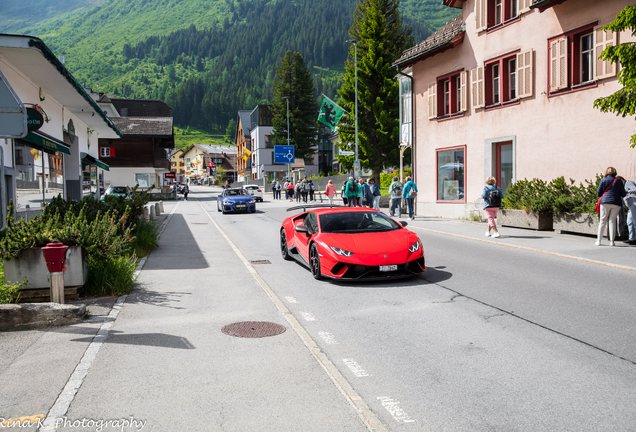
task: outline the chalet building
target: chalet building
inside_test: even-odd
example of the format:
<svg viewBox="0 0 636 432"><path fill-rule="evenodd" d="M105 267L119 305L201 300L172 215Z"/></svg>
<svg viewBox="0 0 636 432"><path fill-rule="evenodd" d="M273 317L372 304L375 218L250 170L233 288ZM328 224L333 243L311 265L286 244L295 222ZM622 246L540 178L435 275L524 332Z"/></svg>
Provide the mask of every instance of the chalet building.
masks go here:
<svg viewBox="0 0 636 432"><path fill-rule="evenodd" d="M239 110L237 118L237 127L235 140L237 151L237 160L236 165L237 181L241 181L250 180L252 177L252 163L251 156L252 148L250 131L251 129L250 110Z"/></svg>
<svg viewBox="0 0 636 432"><path fill-rule="evenodd" d="M8 203L11 199L16 207L16 218L38 215L48 201L59 195L66 199L81 200L85 194L96 193L96 185L91 173L98 164L100 170L107 170L109 166L99 160L98 139L108 139L115 143L122 134L97 104L42 41L36 37L0 34L0 178L2 182L0 189L0 225L4 226ZM28 121L24 116L28 112Z"/></svg>
<svg viewBox="0 0 636 432"><path fill-rule="evenodd" d="M451 217L465 217L470 211L481 210L480 198L486 177L493 175L504 190L517 179L538 178L549 180L562 176L580 181L594 178L612 165L625 177L636 178L636 151L629 146L630 137L634 132L634 121L592 108L595 99L612 94L621 88L617 80L617 66L597 59L602 50L612 44L636 41L630 32L616 34L599 29L610 22L628 4L622 0L443 0L446 6L458 9L458 16L422 43L404 52L394 64L399 70L402 145L413 144L418 214Z"/></svg>
<svg viewBox="0 0 636 432"><path fill-rule="evenodd" d="M110 171L104 173L104 186L115 185L127 185L131 187L138 185L140 189L145 190L150 189L154 184L157 189L167 186L173 180L165 178L165 174L171 172L170 150L174 148L174 141L173 120L170 107L162 101L152 100L117 99L100 93L98 102L106 112L109 118L124 135L120 140L104 139L99 140L100 159L106 162L110 167Z"/></svg>
<svg viewBox="0 0 636 432"><path fill-rule="evenodd" d="M183 151L182 159L185 164L185 172L186 176L190 182L202 180L215 175L218 167L222 167L226 172L222 179L217 180L222 181L228 180L233 181L235 176L236 148L231 145L218 145L194 144Z"/></svg>

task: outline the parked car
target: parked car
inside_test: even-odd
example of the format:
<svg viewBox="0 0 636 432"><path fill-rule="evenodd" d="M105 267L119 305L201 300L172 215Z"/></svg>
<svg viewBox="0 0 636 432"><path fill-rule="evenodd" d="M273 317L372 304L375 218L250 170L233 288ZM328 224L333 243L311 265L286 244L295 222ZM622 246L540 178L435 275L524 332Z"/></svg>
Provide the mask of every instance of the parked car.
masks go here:
<svg viewBox="0 0 636 432"><path fill-rule="evenodd" d="M399 223L380 211L366 208L354 208L324 205L308 205L289 208L287 211L302 209L301 213L284 220L280 230L280 248L283 259L288 260L294 259L310 269L315 279L329 278L340 280L392 280L416 275L425 271L425 262L422 243L416 234L404 228L407 222Z"/></svg>
<svg viewBox="0 0 636 432"><path fill-rule="evenodd" d="M246 185L244 188L248 191L251 196L253 196L256 201L264 202L263 201L263 191L261 186L255 185Z"/></svg>
<svg viewBox="0 0 636 432"><path fill-rule="evenodd" d="M255 213L256 211L255 199L250 195L246 189L242 188L233 188L229 189L225 189L217 198L217 211L222 212L224 214L232 212L248 212Z"/></svg>
<svg viewBox="0 0 636 432"><path fill-rule="evenodd" d="M127 186L109 186L101 197L101 200L104 200L106 196L118 196L123 197L127 199L131 198L132 194L132 190Z"/></svg>

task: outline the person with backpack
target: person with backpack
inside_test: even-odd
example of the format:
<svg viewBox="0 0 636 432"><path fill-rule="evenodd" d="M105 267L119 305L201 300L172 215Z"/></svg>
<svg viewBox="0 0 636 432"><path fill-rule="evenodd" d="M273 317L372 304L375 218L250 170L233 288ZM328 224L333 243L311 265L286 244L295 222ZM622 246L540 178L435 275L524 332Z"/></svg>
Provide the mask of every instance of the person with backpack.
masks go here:
<svg viewBox="0 0 636 432"><path fill-rule="evenodd" d="M346 195L347 183L346 181L343 181L343 185L341 191L341 197L343 200L343 204L345 207L348 203L348 200Z"/></svg>
<svg viewBox="0 0 636 432"><path fill-rule="evenodd" d="M360 202L361 206L366 207L371 207L373 202L373 197L369 186L362 177L359 181L361 192Z"/></svg>
<svg viewBox="0 0 636 432"><path fill-rule="evenodd" d="M347 182L345 187L346 191L345 192L349 207L358 207L358 197L360 192L360 188L359 186L353 177L349 177L349 181Z"/></svg>
<svg viewBox="0 0 636 432"><path fill-rule="evenodd" d="M416 194L418 191L417 187L410 176L407 176L405 180L406 180L403 190L403 196L406 202L408 210L410 220L414 220L414 203Z"/></svg>
<svg viewBox="0 0 636 432"><path fill-rule="evenodd" d="M188 200L189 188L188 184L185 184L183 190L183 194L186 201Z"/></svg>
<svg viewBox="0 0 636 432"><path fill-rule="evenodd" d="M487 215L488 221L488 229L485 235L487 236L491 236L490 232L492 228L494 232L491 237L495 238L500 237L495 221L498 211L501 206L504 195L500 187L496 186L496 180L493 176L489 176L486 180L486 185L483 190L481 198L484 199L484 209Z"/></svg>
<svg viewBox="0 0 636 432"><path fill-rule="evenodd" d="M308 186L309 198L310 201L314 201L315 187L314 183L313 183L312 179L309 179L307 185Z"/></svg>
<svg viewBox="0 0 636 432"><path fill-rule="evenodd" d="M373 197L373 201L371 207L372 208L378 210L380 210L379 203L381 194L379 185L376 183L374 178L370 178L368 182L372 197Z"/></svg>
<svg viewBox="0 0 636 432"><path fill-rule="evenodd" d="M393 176L393 181L389 187L389 192L391 199L390 212L390 216L394 217L396 207L398 214L398 218L401 218L401 206L403 185L402 184L397 176Z"/></svg>
<svg viewBox="0 0 636 432"><path fill-rule="evenodd" d="M617 179L617 170L613 167L608 167L605 172L605 177L600 181L597 192L597 196L601 198L599 199L600 209L600 217L596 245L600 247L603 234L609 223L609 236L610 246L615 246L614 238L616 233L617 222L617 218L623 204L622 198L626 196L626 194L623 182Z"/></svg>
<svg viewBox="0 0 636 432"><path fill-rule="evenodd" d="M308 180L303 180L301 184L301 189L302 199L304 203L307 203L308 201L308 194L310 189L309 184L307 181Z"/></svg>

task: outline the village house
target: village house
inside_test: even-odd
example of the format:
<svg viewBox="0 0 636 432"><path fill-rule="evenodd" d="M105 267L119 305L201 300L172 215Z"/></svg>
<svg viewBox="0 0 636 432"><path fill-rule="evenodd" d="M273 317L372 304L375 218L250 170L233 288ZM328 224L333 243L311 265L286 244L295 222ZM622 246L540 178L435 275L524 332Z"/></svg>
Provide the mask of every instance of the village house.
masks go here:
<svg viewBox="0 0 636 432"><path fill-rule="evenodd" d="M622 176L636 178L636 152L628 143L635 130L633 119L619 117L593 108L594 100L620 90L616 65L597 59L599 55L608 45L636 41L629 31L617 34L599 29L613 20L628 2L621 0L444 0L445 6L457 8L459 15L423 42L403 53L395 63L400 81L402 145L412 145L416 181L418 185L417 214L450 217L465 217L472 211L482 210L480 198L486 177L493 175L504 190L518 179L540 178L548 181L560 176L581 181L594 178L609 166L614 166Z"/></svg>

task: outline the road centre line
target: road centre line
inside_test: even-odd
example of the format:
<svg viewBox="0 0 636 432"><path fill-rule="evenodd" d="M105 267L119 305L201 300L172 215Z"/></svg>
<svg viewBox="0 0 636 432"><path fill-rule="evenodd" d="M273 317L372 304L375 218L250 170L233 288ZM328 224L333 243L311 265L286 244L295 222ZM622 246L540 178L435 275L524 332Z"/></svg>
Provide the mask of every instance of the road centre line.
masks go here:
<svg viewBox="0 0 636 432"><path fill-rule="evenodd" d="M320 337L325 341L325 343L332 345L337 345L338 343L335 338L334 335L328 332L323 332L325 331L317 333L321 336Z"/></svg>
<svg viewBox="0 0 636 432"><path fill-rule="evenodd" d="M208 217L252 275L300 338L313 356L329 377L337 388L357 413L365 425L370 431L377 432L388 432L388 429L372 411L359 394L355 391L351 385L322 351L296 318L291 313L242 253L208 212L198 199L197 200Z"/></svg>
<svg viewBox="0 0 636 432"><path fill-rule="evenodd" d="M61 392L45 418L40 424L38 421L38 427L37 431L47 432L57 430L59 423L58 419L64 418L69 408L87 375L89 370L99 351L109 334L111 328L115 322L120 311L128 295L123 295L118 298L96 334L86 350L82 358L69 378ZM165 228L178 207L179 203L177 203L160 228L157 239L159 239ZM134 279L136 280L147 259L147 256L140 260L134 273Z"/></svg>
<svg viewBox="0 0 636 432"><path fill-rule="evenodd" d="M426 231L432 233L446 235L458 238L470 240L496 245L543 254L587 263L605 266L607 267L636 272L636 267L627 266L615 264L579 257L553 252L527 247L503 243L499 241L495 241L483 239L435 230L413 226L411 224L410 228Z"/></svg>

